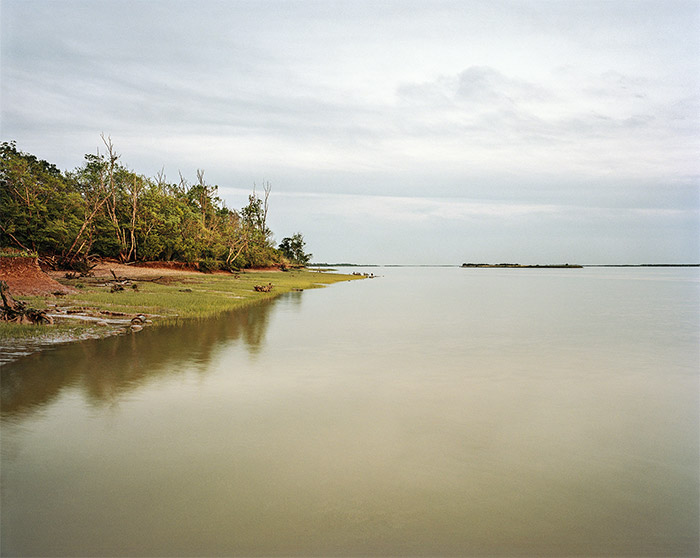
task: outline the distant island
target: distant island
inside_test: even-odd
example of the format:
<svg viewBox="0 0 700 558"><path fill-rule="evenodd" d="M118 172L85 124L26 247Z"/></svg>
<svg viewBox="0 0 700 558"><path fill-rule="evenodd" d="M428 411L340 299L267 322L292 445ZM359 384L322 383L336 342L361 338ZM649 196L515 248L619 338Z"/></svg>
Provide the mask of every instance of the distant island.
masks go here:
<svg viewBox="0 0 700 558"><path fill-rule="evenodd" d="M583 265L573 264L559 264L537 265L526 265L515 263L501 263L497 264L475 263L463 263L461 267L464 268L554 268L558 269L565 268L567 269L572 268L583 268Z"/></svg>
<svg viewBox="0 0 700 558"><path fill-rule="evenodd" d="M671 267L700 267L700 264L695 263L689 264L606 264L590 265L568 264L526 265L514 263L501 263L497 264L475 263L462 263L461 268L517 268L554 269L577 269L587 267L618 267L622 268L631 267L660 267L664 268Z"/></svg>

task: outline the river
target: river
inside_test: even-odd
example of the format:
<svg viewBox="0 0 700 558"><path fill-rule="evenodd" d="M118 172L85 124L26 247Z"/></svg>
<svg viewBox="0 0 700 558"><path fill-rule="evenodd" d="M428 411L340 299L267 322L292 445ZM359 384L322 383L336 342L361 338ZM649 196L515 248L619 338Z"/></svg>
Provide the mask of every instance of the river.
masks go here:
<svg viewBox="0 0 700 558"><path fill-rule="evenodd" d="M700 275L697 268L475 269L448 268L370 268L379 277L292 294L218 318L144 330L138 334L55 347L0 367L2 397L1 450L1 550L3 556L690 556L699 555L700 449Z"/></svg>

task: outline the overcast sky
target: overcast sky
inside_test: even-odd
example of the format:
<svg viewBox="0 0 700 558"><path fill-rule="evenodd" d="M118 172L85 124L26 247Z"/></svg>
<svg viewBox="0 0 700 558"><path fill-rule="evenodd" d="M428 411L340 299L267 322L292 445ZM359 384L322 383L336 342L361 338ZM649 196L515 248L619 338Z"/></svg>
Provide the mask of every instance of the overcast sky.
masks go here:
<svg viewBox="0 0 700 558"><path fill-rule="evenodd" d="M1 138L66 170L77 167L101 146L100 133L110 135L126 166L151 177L162 169L173 183L180 173L194 181L199 168L232 208L242 207L253 184L272 183L270 221L277 240L301 230L316 261L376 263L459 264L463 262L584 263L700 262L700 0L682 1L338 1L133 1L1 0Z"/></svg>

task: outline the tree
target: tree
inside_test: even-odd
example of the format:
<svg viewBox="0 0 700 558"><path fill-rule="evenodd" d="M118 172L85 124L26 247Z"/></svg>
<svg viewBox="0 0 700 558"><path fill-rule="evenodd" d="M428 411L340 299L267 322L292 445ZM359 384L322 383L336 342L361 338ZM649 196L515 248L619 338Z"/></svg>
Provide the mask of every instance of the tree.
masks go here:
<svg viewBox="0 0 700 558"><path fill-rule="evenodd" d="M291 237L287 237L283 239L278 248L282 254L292 262L304 266L308 264L313 255L310 253L304 253L305 242L302 233L296 233Z"/></svg>
<svg viewBox="0 0 700 558"><path fill-rule="evenodd" d="M63 252L63 264L70 267L74 261L84 259L90 252L96 238L102 238L104 234L96 234L95 229L100 227L100 221L105 219L103 208L113 194L110 188L113 169L116 158L109 161L102 155L85 154L85 164L68 176L76 183L76 188L82 199L82 223L68 250Z"/></svg>
<svg viewBox="0 0 700 558"><path fill-rule="evenodd" d="M58 257L54 263L73 269L83 266L91 256L118 258L123 261L176 259L227 268L265 267L281 263L283 255L274 246L273 235L267 224L270 183L263 183L263 195L259 197L254 187L247 204L240 210L229 209L218 195L218 186L206 184L203 170L197 170L197 182L191 185L181 174L179 184L168 184L162 170L153 180L137 174L122 164L109 136L101 135L104 149L94 154L87 154L82 165L71 172L62 172L55 166L32 155L18 151L14 142L0 144L0 246L12 246ZM301 235L296 235L287 241L296 263L306 262Z"/></svg>
<svg viewBox="0 0 700 558"><path fill-rule="evenodd" d="M5 142L0 145L0 245L14 246L43 253L59 253L65 251L78 233L82 220L83 202L74 182L70 177L64 176L55 166L32 155L18 151L14 142Z"/></svg>
<svg viewBox="0 0 700 558"><path fill-rule="evenodd" d="M249 203L240 212L241 233L245 236L245 247L239 257L242 267L260 267L272 265L278 263L279 257L272 244L272 231L267 227L268 199L272 187L267 182L264 186L265 197L261 199L254 190L249 196Z"/></svg>

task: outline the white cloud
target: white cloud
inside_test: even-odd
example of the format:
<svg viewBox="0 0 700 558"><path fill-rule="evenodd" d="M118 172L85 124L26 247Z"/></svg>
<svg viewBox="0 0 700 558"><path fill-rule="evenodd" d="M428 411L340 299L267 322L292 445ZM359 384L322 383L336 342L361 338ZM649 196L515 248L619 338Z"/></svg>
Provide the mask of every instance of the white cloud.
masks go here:
<svg viewBox="0 0 700 558"><path fill-rule="evenodd" d="M291 201L294 205L303 206L305 214L309 216L333 216L356 221L375 220L387 223L398 222L407 224L437 220L458 220L488 217L492 218L507 219L546 213L552 213L558 211L556 206L545 204L502 203L454 199L372 195L316 194L281 193L275 196L281 199L280 205L285 205Z"/></svg>
<svg viewBox="0 0 700 558"><path fill-rule="evenodd" d="M427 225L439 218L453 223L502 218L524 223L533 214L552 224L562 207L668 209L698 206L700 131L700 39L696 26L700 12L697 2L577 2L408 1L284 2L131 1L117 2L4 0L0 56L2 139L16 139L19 147L70 169L100 145L99 132L110 134L127 165L149 175L164 167L169 175L204 168L213 183L248 188L254 180L270 179L278 192L336 193L341 197L309 198L305 207L327 212L354 207L355 214L400 225ZM366 201L352 195L376 194Z"/></svg>
<svg viewBox="0 0 700 558"><path fill-rule="evenodd" d="M587 207L568 205L487 202L467 199L408 198L400 196L272 193L270 217L273 227L282 237L301 230L317 261L350 261L368 263L460 263L464 261L572 262L589 263L634 262L650 261L647 255L649 247L665 252L665 261L684 261L683 253L698 253L700 238L698 206L684 209L617 207ZM601 245L616 250L616 258L601 250ZM246 191L241 190L235 194L242 199Z"/></svg>

